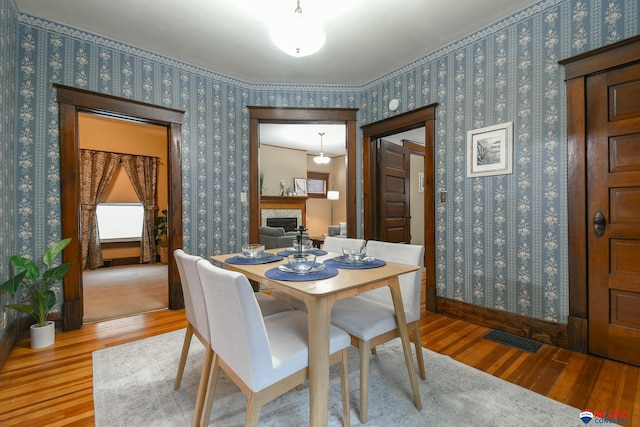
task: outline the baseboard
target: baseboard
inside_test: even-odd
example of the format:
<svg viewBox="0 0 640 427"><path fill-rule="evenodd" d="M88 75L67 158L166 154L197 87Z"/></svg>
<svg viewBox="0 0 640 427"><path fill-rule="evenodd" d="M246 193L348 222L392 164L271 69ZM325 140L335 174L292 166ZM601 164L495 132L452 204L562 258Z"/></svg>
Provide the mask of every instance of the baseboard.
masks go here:
<svg viewBox="0 0 640 427"><path fill-rule="evenodd" d="M11 323L0 341L0 371L1 371L8 359L13 348L18 341L28 337L29 333L29 328L33 321L32 317L23 317L15 320Z"/></svg>
<svg viewBox="0 0 640 427"><path fill-rule="evenodd" d="M494 329L498 329L507 332L559 347L569 348L568 335L568 325L556 323L507 312L462 302L442 297L436 297L436 312L447 316Z"/></svg>
<svg viewBox="0 0 640 427"><path fill-rule="evenodd" d="M115 258L113 259L104 260L104 266L100 268L105 268L117 266L130 265L140 264L140 258L139 256L137 257Z"/></svg>

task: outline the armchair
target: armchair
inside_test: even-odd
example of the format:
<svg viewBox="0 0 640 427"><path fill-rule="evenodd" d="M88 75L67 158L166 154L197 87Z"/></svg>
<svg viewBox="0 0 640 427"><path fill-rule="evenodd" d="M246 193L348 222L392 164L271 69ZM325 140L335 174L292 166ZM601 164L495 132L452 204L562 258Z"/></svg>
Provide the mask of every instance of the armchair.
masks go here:
<svg viewBox="0 0 640 427"><path fill-rule="evenodd" d="M261 226L259 229L259 243L265 245L265 249L284 248L292 246L294 240L298 234L298 232L292 231L286 232L283 227L279 227ZM303 234L308 237L307 233Z"/></svg>

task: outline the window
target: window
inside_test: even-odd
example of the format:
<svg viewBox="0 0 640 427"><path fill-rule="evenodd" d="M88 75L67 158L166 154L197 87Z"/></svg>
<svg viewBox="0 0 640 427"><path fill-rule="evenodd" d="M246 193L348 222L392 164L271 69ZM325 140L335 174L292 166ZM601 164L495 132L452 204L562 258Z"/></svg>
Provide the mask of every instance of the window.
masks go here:
<svg viewBox="0 0 640 427"><path fill-rule="evenodd" d="M99 233L101 242L139 241L141 239L143 224L143 207L141 203L99 203L96 210Z"/></svg>
<svg viewBox="0 0 640 427"><path fill-rule="evenodd" d="M329 173L309 172L307 174L307 193L308 197L313 198L326 198L327 192Z"/></svg>

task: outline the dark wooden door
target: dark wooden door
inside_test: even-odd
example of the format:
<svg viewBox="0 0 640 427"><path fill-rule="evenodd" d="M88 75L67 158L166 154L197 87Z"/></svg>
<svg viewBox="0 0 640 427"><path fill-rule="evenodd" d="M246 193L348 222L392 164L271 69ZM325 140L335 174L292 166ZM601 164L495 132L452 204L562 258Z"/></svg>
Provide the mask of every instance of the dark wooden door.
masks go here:
<svg viewBox="0 0 640 427"><path fill-rule="evenodd" d="M640 63L590 77L587 81L588 138L587 145L588 166L587 179L587 200L590 229L588 235L589 303L589 349L592 353L640 366Z"/></svg>
<svg viewBox="0 0 640 427"><path fill-rule="evenodd" d="M409 178L410 166L410 151L405 147L380 139L378 148L379 156L380 217L381 233L380 237L382 241L411 243L410 227L410 192Z"/></svg>

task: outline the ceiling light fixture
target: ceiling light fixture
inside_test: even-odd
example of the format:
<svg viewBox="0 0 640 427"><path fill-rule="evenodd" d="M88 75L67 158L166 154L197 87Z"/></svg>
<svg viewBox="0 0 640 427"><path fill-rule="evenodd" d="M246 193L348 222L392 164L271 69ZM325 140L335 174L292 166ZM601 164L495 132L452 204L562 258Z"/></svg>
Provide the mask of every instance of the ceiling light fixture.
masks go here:
<svg viewBox="0 0 640 427"><path fill-rule="evenodd" d="M303 17L300 5L300 0L297 0L297 6L294 12L293 16L289 16L283 20L275 23L271 26L269 30L271 38L275 45L283 51L288 54L295 57L304 57L316 53L324 44L326 38L324 30L316 23L308 20Z"/></svg>
<svg viewBox="0 0 640 427"><path fill-rule="evenodd" d="M313 158L314 162L317 164L327 164L329 163L331 159L323 154L323 138L324 132L319 132L320 137L321 141L321 148L320 155Z"/></svg>

